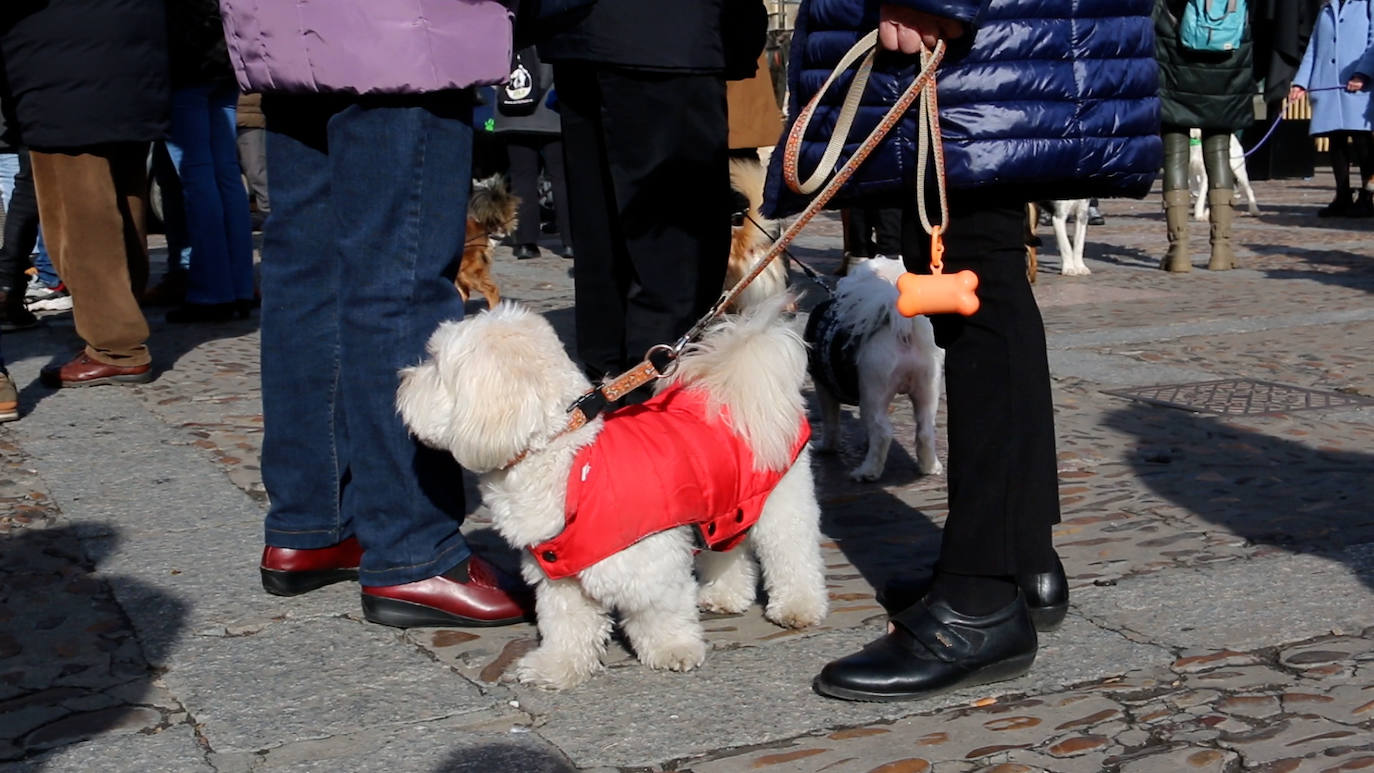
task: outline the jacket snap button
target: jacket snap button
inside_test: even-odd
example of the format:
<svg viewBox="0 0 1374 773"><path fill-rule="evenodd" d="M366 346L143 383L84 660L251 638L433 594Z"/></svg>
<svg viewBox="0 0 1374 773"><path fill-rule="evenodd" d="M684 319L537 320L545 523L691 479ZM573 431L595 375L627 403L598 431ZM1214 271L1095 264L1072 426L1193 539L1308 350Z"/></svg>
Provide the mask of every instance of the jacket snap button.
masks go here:
<svg viewBox="0 0 1374 773"><path fill-rule="evenodd" d="M716 531L716 525L713 521L713 523L708 524L707 531L708 535L714 535Z"/></svg>
<svg viewBox="0 0 1374 773"><path fill-rule="evenodd" d="M737 523L742 523L745 518L745 515L742 509L738 509L736 514L735 519Z"/></svg>
<svg viewBox="0 0 1374 773"><path fill-rule="evenodd" d="M545 561L552 562L556 560L556 553L551 550L545 550L542 555Z"/></svg>

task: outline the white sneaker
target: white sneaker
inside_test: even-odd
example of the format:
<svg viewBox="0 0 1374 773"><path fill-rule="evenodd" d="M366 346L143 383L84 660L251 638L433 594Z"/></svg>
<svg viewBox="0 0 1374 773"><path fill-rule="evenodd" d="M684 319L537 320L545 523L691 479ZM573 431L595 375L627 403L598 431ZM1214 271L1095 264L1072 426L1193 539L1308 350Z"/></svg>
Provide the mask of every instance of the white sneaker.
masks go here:
<svg viewBox="0 0 1374 773"><path fill-rule="evenodd" d="M27 307L31 311L62 311L71 310L73 306L72 298L69 293L63 291L62 293L52 295L49 297L29 303Z"/></svg>
<svg viewBox="0 0 1374 773"><path fill-rule="evenodd" d="M52 290L35 275L29 278L25 292L25 297L26 301L35 299L47 294Z"/></svg>

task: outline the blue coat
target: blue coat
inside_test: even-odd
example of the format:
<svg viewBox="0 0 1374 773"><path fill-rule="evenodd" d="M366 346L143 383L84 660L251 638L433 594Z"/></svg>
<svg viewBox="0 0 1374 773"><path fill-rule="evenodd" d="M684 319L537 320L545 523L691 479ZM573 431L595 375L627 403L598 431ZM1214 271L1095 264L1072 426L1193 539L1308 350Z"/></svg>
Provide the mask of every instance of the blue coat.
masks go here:
<svg viewBox="0 0 1374 773"><path fill-rule="evenodd" d="M1374 28L1371 22L1372 3L1368 0L1330 0L1322 8L1293 84L1308 90L1312 108L1310 133L1317 134L1341 130L1368 131L1374 129L1371 119L1371 93L1369 85L1361 92L1349 93L1344 91L1345 84L1356 72L1365 75L1368 80L1374 81Z"/></svg>
<svg viewBox="0 0 1374 773"><path fill-rule="evenodd" d="M968 33L952 44L938 75L938 95L949 185L953 189L983 188L1000 194L1045 199L1146 195L1162 162L1157 75L1151 16L1153 0L899 0L904 5L965 22ZM804 0L798 12L789 65L789 116L795 116L858 37L878 26L878 3L873 0ZM913 109L866 162L846 188L847 200L871 194L911 195L916 113ZM840 165L874 127L915 71L912 57L884 52L875 68ZM806 177L817 165L844 90L834 86L810 124L801 154L801 176ZM790 192L781 180L781 145L772 158L766 192L770 214L777 216L798 212L807 200Z"/></svg>

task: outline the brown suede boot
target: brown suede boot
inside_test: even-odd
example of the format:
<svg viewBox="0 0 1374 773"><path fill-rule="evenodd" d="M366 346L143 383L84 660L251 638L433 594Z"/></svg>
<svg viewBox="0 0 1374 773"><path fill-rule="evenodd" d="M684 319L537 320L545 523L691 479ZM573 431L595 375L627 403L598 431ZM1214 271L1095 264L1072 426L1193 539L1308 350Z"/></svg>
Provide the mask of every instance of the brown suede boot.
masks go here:
<svg viewBox="0 0 1374 773"><path fill-rule="evenodd" d="M1181 273L1191 271L1192 267L1189 251L1188 236L1188 222L1190 210L1189 192L1186 188L1166 191L1163 196L1166 219L1169 248L1160 265L1161 270Z"/></svg>
<svg viewBox="0 0 1374 773"><path fill-rule="evenodd" d="M1234 211L1232 205L1233 193L1232 189L1214 189L1207 192L1210 215L1210 237L1211 253L1207 267L1211 270L1228 270L1238 267L1232 248L1231 241L1232 224Z"/></svg>

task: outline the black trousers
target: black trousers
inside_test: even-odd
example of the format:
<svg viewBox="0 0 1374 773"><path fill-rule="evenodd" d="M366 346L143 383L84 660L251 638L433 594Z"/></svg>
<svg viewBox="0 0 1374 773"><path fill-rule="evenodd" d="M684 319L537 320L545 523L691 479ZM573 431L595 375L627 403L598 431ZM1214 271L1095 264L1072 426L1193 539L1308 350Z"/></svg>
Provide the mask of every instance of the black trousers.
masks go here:
<svg viewBox="0 0 1374 773"><path fill-rule="evenodd" d="M574 270L577 353L592 380L619 373L641 360L652 345L671 342L687 330L721 293L731 236L725 86L721 76L632 71L578 62L555 66L563 133L572 235L576 251Z"/></svg>
<svg viewBox="0 0 1374 773"><path fill-rule="evenodd" d="M937 571L970 575L1009 575L1050 571L1055 567L1050 528L1060 520L1052 402L1043 322L1027 279L1024 243L1025 202L964 195L951 196L949 229L945 239L945 274L969 268L979 276L980 309L969 318L955 314L931 315L937 344L945 350L948 455L947 474L949 514L944 528ZM921 227L913 204L903 209L903 254L909 271L929 274L930 240Z"/></svg>
<svg viewBox="0 0 1374 773"><path fill-rule="evenodd" d="M541 231L540 205L537 182L541 159L547 172L552 188L556 226L565 246L573 246L569 228L567 183L564 168L562 143L556 135L512 134L505 137L512 193L520 199L517 215L518 221L514 237L517 244L537 244Z"/></svg>
<svg viewBox="0 0 1374 773"><path fill-rule="evenodd" d="M31 265L30 256L35 248L39 230L39 216L30 160L27 150L22 149L18 152L19 170L14 179L14 188L4 223L3 245L0 245L0 289L8 293L8 303L22 308L27 279L25 272Z"/></svg>
<svg viewBox="0 0 1374 773"><path fill-rule="evenodd" d="M898 207L885 207L866 205L858 205L847 209L845 240L848 252L857 257L872 257L879 255L894 257L902 254L901 238L903 211Z"/></svg>

